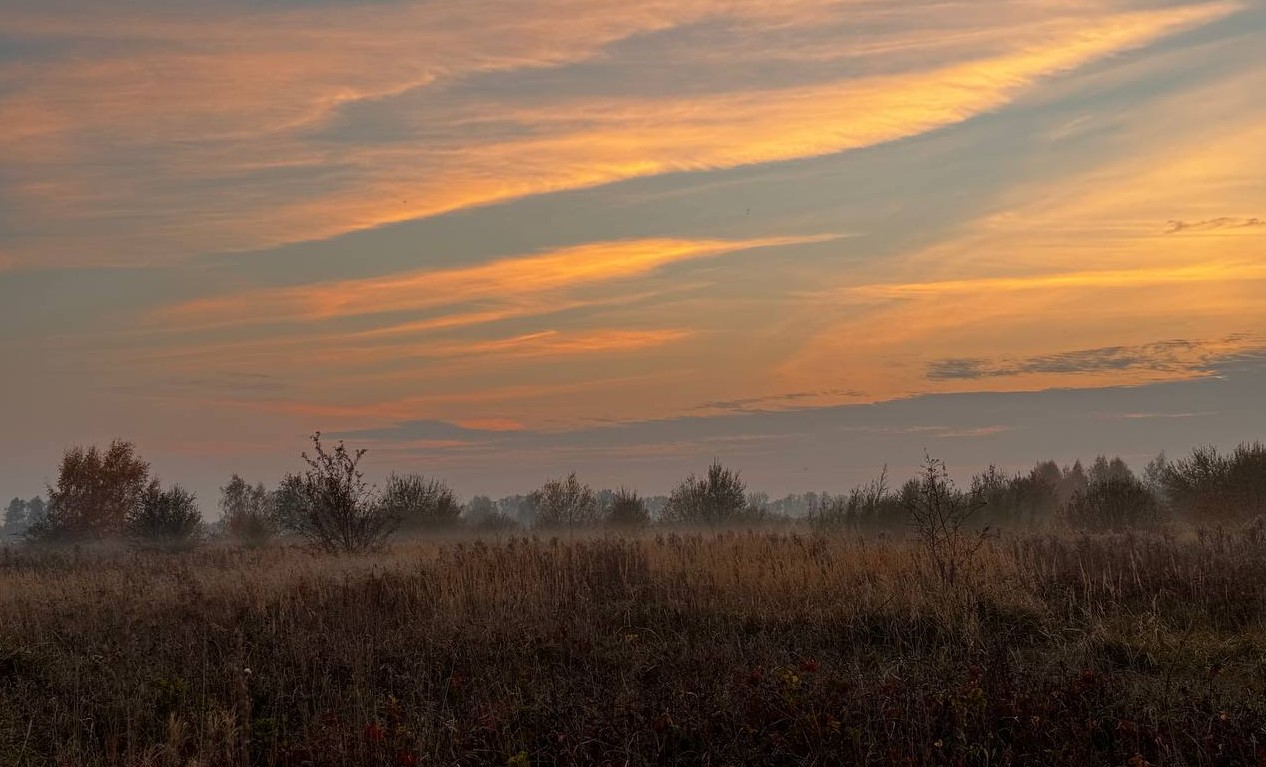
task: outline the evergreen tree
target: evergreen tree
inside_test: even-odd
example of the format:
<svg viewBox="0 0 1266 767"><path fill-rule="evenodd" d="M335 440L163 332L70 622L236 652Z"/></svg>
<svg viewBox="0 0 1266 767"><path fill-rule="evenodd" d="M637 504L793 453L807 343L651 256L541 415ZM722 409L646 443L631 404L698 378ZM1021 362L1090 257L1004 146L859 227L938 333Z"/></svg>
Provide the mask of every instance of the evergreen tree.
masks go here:
<svg viewBox="0 0 1266 767"><path fill-rule="evenodd" d="M28 513L27 503L19 498L15 497L9 503L5 509L2 529L4 534L11 537L16 537L24 533L27 527Z"/></svg>

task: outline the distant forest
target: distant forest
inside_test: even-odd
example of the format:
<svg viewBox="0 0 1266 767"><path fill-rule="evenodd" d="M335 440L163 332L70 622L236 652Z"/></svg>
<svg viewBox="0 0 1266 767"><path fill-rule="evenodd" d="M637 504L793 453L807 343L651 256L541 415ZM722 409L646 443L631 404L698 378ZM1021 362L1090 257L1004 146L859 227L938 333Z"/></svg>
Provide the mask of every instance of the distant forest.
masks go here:
<svg viewBox="0 0 1266 767"><path fill-rule="evenodd" d="M969 529L1059 529L1097 531L1156 529L1172 524L1223 525L1256 520L1266 513L1266 447L1260 442L1242 444L1227 454L1204 446L1175 461L1160 454L1137 473L1120 458L1098 457L1088 464L1041 461L1028 472L1009 474L992 467L972 477L969 486L956 486L943 463L929 457L920 475L894 482L885 469L877 478L844 494L806 492L777 499L749 490L739 472L715 462L702 474L685 477L668 495L644 497L629 489L593 489L574 474L550 480L533 492L497 499L480 494L463 503L442 479L418 474L392 474L381 489L365 481L360 465L366 451L324 444L318 432L303 457L308 469L282 477L273 488L233 475L219 491L220 519L206 524L197 497L178 485L164 487L130 442L118 440L106 447L75 447L66 452L46 498L14 498L5 506L1 534L10 541L39 544L76 543L120 539L142 547L186 549L217 538L257 547L277 537L296 537L328 551L368 550L380 546L392 536L465 530L484 533L529 530L636 529L652 525L721 526L796 525L817 530L898 533L910 527L912 516L929 497L951 505Z"/></svg>

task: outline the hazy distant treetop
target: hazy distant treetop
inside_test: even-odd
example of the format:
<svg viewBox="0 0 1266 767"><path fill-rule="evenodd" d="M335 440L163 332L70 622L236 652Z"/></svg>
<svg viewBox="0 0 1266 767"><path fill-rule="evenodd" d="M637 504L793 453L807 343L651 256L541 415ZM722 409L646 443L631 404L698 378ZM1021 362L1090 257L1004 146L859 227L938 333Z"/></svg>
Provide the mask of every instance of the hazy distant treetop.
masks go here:
<svg viewBox="0 0 1266 767"><path fill-rule="evenodd" d="M1156 499L1143 482L1131 474L1107 472L1099 473L1082 489L1076 492L1066 507L1065 514L1068 523L1075 529L1098 531L1121 531L1129 529L1154 529L1163 522L1163 513Z"/></svg>
<svg viewBox="0 0 1266 767"><path fill-rule="evenodd" d="M465 514L470 522L476 522L498 513L498 506L488 495L476 495L466 504Z"/></svg>
<svg viewBox="0 0 1266 767"><path fill-rule="evenodd" d="M256 546L265 544L277 531L275 495L267 491L262 482L252 486L237 474L233 474L229 482L221 488L220 506L225 530L229 535L246 544Z"/></svg>
<svg viewBox="0 0 1266 767"><path fill-rule="evenodd" d="M1165 479L1169 466L1169 462L1165 452L1161 451L1158 455L1145 465L1142 475L1142 480L1151 492L1164 504L1168 503L1167 492L1165 488Z"/></svg>
<svg viewBox="0 0 1266 767"><path fill-rule="evenodd" d="M1126 463L1119 457L1114 457L1110 460L1101 454L1096 459L1088 473L1088 482L1101 482L1111 478L1124 479L1134 477L1133 473Z"/></svg>
<svg viewBox="0 0 1266 767"><path fill-rule="evenodd" d="M3 522L3 530L6 534L15 535L25 530L27 521L27 502L20 498L14 497L5 508Z"/></svg>
<svg viewBox="0 0 1266 767"><path fill-rule="evenodd" d="M627 529L633 529L646 526L651 519L645 503L637 492L621 488L611 494L606 516L607 523L612 526Z"/></svg>
<svg viewBox="0 0 1266 767"><path fill-rule="evenodd" d="M282 477L272 495L272 513L279 532L291 534L301 534L305 526L308 513L303 477L293 473L288 473Z"/></svg>

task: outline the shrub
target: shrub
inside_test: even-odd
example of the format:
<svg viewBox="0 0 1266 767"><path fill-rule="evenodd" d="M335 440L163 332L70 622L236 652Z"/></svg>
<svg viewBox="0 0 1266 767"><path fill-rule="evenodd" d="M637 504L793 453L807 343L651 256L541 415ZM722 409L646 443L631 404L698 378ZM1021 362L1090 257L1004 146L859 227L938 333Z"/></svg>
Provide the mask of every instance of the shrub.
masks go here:
<svg viewBox="0 0 1266 767"><path fill-rule="evenodd" d="M1110 475L1091 482L1083 489L1074 494L1066 508L1066 519L1075 528L1094 531L1121 531L1134 528L1141 529L1155 529L1164 520L1159 503L1143 482L1132 475Z"/></svg>
<svg viewBox="0 0 1266 767"><path fill-rule="evenodd" d="M988 528L972 530L973 519L985 505L977 488L969 493L962 493L956 489L943 461L928 456L916 485L907 484L904 494L908 518L940 582L945 585L956 586L973 573L977 555L989 536Z"/></svg>
<svg viewBox="0 0 1266 767"><path fill-rule="evenodd" d="M399 521L400 529L411 531L450 529L460 524L462 509L450 488L438 479L428 479L419 474L393 475L388 478L382 497L383 512Z"/></svg>
<svg viewBox="0 0 1266 767"><path fill-rule="evenodd" d="M231 537L248 546L263 546L278 532L275 517L274 498L260 482L253 487L235 473L228 484L221 488L220 504L225 530Z"/></svg>
<svg viewBox="0 0 1266 767"><path fill-rule="evenodd" d="M503 511L496 502L486 495L475 495L467 505L463 513L463 519L470 528L478 532L499 533L518 529L520 524L516 519Z"/></svg>
<svg viewBox="0 0 1266 767"><path fill-rule="evenodd" d="M175 550L193 548L201 542L203 530L202 520L194 494L177 485L163 491L155 479L140 495L137 504L127 517L126 530L128 537L142 546Z"/></svg>
<svg viewBox="0 0 1266 767"><path fill-rule="evenodd" d="M836 531L857 526L857 521L849 502L859 490L855 488L848 494L834 495L826 493L814 497L810 502L806 520L811 527L821 532Z"/></svg>
<svg viewBox="0 0 1266 767"><path fill-rule="evenodd" d="M672 491L662 514L662 519L667 522L715 526L733 523L742 520L746 507L746 486L739 474L714 461L709 467L706 477L702 478L692 474Z"/></svg>
<svg viewBox="0 0 1266 767"><path fill-rule="evenodd" d="M620 488L613 496L606 517L607 524L613 527L628 529L642 528L649 524L650 517L644 501L637 492Z"/></svg>
<svg viewBox="0 0 1266 767"><path fill-rule="evenodd" d="M28 537L42 541L62 541L105 538L123 533L127 525L128 515L134 511L149 483L149 464L138 457L132 443L116 439L105 452L94 446L86 450L81 447L75 447L65 452L60 466L57 485L49 488L49 500L44 515L32 523L27 533Z"/></svg>
<svg viewBox="0 0 1266 767"><path fill-rule="evenodd" d="M1213 446L1194 449L1189 458L1179 460L1161 468L1161 482L1168 500L1175 511L1186 515L1194 521L1225 522L1242 521L1266 514L1266 445L1256 442L1240 444L1230 455L1220 455Z"/></svg>
<svg viewBox="0 0 1266 767"><path fill-rule="evenodd" d="M529 501L536 509L535 526L539 528L575 528L595 525L599 521L600 513L596 495L589 486L580 482L574 472L566 478L551 480L529 496Z"/></svg>
<svg viewBox="0 0 1266 767"><path fill-rule="evenodd" d="M298 531L314 549L330 553L356 553L380 549L395 529L397 520L384 513L376 490L365 481L359 463L366 451L362 449L350 452L341 441L331 450L324 449L319 431L312 437L314 454L302 453L309 468L300 478L299 492L302 512Z"/></svg>
<svg viewBox="0 0 1266 767"><path fill-rule="evenodd" d="M1059 507L1058 486L1060 474L1056 468L1054 480L1042 463L1025 475L1006 476L993 465L973 478L971 491L983 504L979 519L993 527L1008 527L1013 528L1036 523L1051 518Z"/></svg>
<svg viewBox="0 0 1266 767"><path fill-rule="evenodd" d="M878 526L893 517L892 510L895 499L887 484L887 467L885 466L878 477L864 485L851 489L848 494L838 495L822 494L811 499L807 518L811 526L821 531L839 530L846 528L869 527Z"/></svg>
<svg viewBox="0 0 1266 767"><path fill-rule="evenodd" d="M491 513L480 517L471 523L471 529L481 533L500 533L518 530L521 526L517 520L499 511L495 510Z"/></svg>

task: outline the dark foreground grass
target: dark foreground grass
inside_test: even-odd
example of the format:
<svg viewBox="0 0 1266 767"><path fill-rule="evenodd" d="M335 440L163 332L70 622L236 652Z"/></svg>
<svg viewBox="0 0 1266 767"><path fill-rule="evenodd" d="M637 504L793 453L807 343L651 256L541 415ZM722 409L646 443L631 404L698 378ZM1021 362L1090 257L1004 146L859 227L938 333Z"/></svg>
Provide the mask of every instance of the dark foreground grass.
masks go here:
<svg viewBox="0 0 1266 767"><path fill-rule="evenodd" d="M375 558L320 558L295 549L211 550L179 555L56 552L0 554L0 765L208 765L627 764L1266 765L1266 546L1246 535L1184 540L1126 537L1003 539L987 545L968 581L950 586L929 577L913 544L785 534L728 533L617 539L525 539L405 544Z"/></svg>

